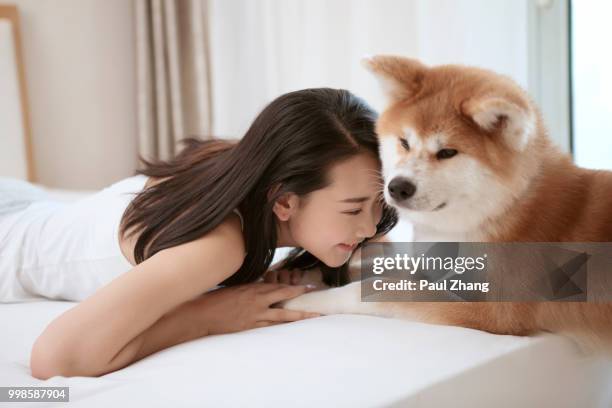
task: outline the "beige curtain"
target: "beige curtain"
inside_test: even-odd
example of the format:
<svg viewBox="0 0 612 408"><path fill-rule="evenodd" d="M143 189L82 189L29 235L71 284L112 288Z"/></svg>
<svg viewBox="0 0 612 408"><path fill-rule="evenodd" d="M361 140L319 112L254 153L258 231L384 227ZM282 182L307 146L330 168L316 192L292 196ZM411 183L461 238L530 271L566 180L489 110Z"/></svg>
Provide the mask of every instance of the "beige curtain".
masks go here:
<svg viewBox="0 0 612 408"><path fill-rule="evenodd" d="M178 141L184 137L191 136L210 137L212 129L212 105L209 52L208 0L135 0L137 52L137 71L138 135L139 153L146 159L160 159L165 160L173 157L178 151Z"/></svg>

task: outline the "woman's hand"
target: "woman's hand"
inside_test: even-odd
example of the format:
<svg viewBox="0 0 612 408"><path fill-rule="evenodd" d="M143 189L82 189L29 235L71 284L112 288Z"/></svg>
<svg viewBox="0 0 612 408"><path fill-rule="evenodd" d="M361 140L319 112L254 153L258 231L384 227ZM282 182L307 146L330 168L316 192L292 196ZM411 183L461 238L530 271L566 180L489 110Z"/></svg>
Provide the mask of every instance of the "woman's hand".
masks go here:
<svg viewBox="0 0 612 408"><path fill-rule="evenodd" d="M269 283L279 283L293 285L298 285L301 281L304 274L303 270L297 269L271 269L266 272L263 277L263 281Z"/></svg>
<svg viewBox="0 0 612 408"><path fill-rule="evenodd" d="M312 290L310 285L291 286L284 284L258 282L249 284L221 288L205 293L193 301L193 305L201 323L206 329L208 335L215 334L231 333L259 327L263 327L285 322L290 322L318 316L321 314L277 308L275 304L291 299Z"/></svg>
<svg viewBox="0 0 612 408"><path fill-rule="evenodd" d="M265 273L263 277L263 281L269 283L280 283L294 285L310 285L314 287L314 289L325 289L329 288L323 281L321 269L315 268L303 271L298 269L276 269L272 268Z"/></svg>

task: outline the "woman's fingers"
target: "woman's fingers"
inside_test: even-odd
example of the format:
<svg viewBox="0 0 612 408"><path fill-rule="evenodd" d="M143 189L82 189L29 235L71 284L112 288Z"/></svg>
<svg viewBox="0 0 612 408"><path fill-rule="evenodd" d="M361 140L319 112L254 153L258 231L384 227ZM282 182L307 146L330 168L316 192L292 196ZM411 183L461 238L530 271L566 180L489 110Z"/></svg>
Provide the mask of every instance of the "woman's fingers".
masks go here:
<svg viewBox="0 0 612 408"><path fill-rule="evenodd" d="M247 284L248 285L253 285L255 288L257 293L261 295L261 294L265 294L273 292L282 289L292 287L305 287L307 292L308 291L315 289L316 285L311 284L303 285L292 285L285 283L276 283L259 282L255 283Z"/></svg>
<svg viewBox="0 0 612 408"><path fill-rule="evenodd" d="M295 285L299 283L301 279L302 275L302 271L298 269L290 269L292 270L284 269L278 270L270 270L266 272L263 278L263 282L270 283L275 283L290 284Z"/></svg>
<svg viewBox="0 0 612 408"><path fill-rule="evenodd" d="M264 321L259 321L255 322L254 327L255 328L265 327L269 326L276 325L284 323L283 321L270 321L266 320Z"/></svg>
<svg viewBox="0 0 612 408"><path fill-rule="evenodd" d="M288 287L291 285L276 283L259 282L254 284L249 284L251 285L255 285L256 289L256 292L260 295L266 294L284 288Z"/></svg>
<svg viewBox="0 0 612 408"><path fill-rule="evenodd" d="M303 272L302 271L298 269L295 269L291 271L290 282L290 284L295 285L299 284L299 283L301 280Z"/></svg>
<svg viewBox="0 0 612 408"><path fill-rule="evenodd" d="M264 294L283 288L290 286L286 284L282 284L274 282L256 282L242 285L246 291L252 289L259 295Z"/></svg>
<svg viewBox="0 0 612 408"><path fill-rule="evenodd" d="M300 281L302 276L302 271L298 269L290 269L292 270L283 269L278 272L278 282L282 283L287 284L297 285Z"/></svg>
<svg viewBox="0 0 612 408"><path fill-rule="evenodd" d="M290 284L291 282L291 271L289 270L283 269L285 270L280 270L278 273L278 282L281 283L286 284Z"/></svg>
<svg viewBox="0 0 612 408"><path fill-rule="evenodd" d="M278 272L280 271L272 270L268 270L264 276L264 282L269 283L276 283L278 279Z"/></svg>
<svg viewBox="0 0 612 408"><path fill-rule="evenodd" d="M283 322L291 322L320 316L322 315L318 313L299 311L281 309L271 308L262 313L261 319L268 321Z"/></svg>

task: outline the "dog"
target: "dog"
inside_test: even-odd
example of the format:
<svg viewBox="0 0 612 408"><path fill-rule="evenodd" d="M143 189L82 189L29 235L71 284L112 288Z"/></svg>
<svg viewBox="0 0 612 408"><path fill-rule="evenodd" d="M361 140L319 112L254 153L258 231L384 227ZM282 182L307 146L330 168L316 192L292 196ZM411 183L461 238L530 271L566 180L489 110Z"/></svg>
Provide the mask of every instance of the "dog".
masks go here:
<svg viewBox="0 0 612 408"><path fill-rule="evenodd" d="M383 169L385 201L396 209L400 218L409 220L413 224L415 242L612 242L612 172L581 169L549 139L539 110L526 92L510 78L484 69L458 65L428 66L418 60L396 56L381 55L364 60L364 64L380 82L389 102L376 123ZM325 314L354 313L400 318L429 323L462 326L499 334L529 335L544 331L566 334L588 349L610 349L612 342L612 304L577 302L361 302L360 281L340 287L312 292L285 302L281 307Z"/></svg>

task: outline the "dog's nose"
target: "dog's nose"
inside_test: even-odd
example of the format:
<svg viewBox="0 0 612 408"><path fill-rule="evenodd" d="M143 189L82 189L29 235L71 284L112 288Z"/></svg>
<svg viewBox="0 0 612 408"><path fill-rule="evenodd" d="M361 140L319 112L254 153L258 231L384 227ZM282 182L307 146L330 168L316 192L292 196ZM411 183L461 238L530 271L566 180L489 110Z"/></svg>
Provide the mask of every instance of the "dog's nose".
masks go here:
<svg viewBox="0 0 612 408"><path fill-rule="evenodd" d="M403 201L411 197L415 194L416 190L416 186L412 182L405 178L400 177L396 177L392 179L388 186L389 193L393 199L399 202Z"/></svg>

